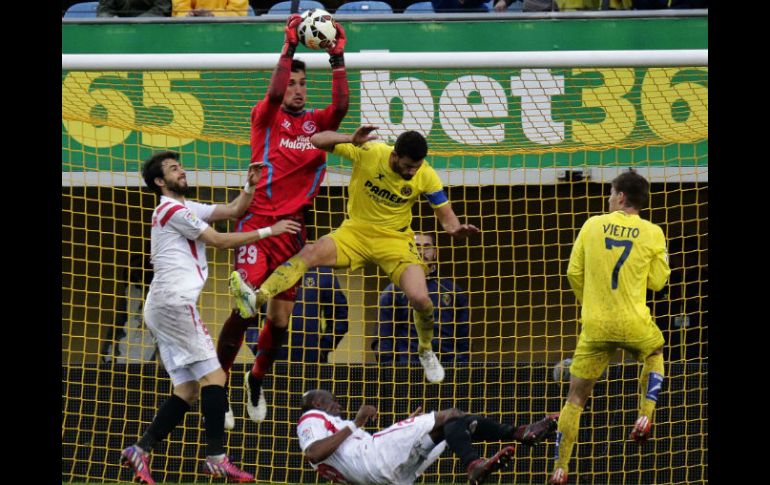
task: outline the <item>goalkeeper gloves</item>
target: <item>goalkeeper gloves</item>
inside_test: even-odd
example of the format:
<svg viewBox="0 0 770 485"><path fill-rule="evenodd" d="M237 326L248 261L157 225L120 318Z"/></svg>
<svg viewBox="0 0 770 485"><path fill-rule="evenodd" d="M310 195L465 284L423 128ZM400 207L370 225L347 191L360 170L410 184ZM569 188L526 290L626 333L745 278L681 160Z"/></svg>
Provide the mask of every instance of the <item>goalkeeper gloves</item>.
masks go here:
<svg viewBox="0 0 770 485"><path fill-rule="evenodd" d="M285 38L284 47L282 52L282 56L287 57L293 57L295 51L299 41L297 29L301 21L301 16L298 14L293 14L288 17L285 29Z"/></svg>
<svg viewBox="0 0 770 485"><path fill-rule="evenodd" d="M332 69L345 66L344 57L344 48L346 44L346 36L344 28L339 22L335 22L335 28L337 32L335 41L328 50L330 57L329 61Z"/></svg>

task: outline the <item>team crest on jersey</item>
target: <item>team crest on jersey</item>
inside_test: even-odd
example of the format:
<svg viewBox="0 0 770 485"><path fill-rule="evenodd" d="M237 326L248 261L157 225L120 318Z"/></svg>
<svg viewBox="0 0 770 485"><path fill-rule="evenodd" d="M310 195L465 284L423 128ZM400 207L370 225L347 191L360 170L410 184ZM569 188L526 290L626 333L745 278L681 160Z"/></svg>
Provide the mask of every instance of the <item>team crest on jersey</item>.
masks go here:
<svg viewBox="0 0 770 485"><path fill-rule="evenodd" d="M313 432L311 428L308 427L303 430L302 434L302 438L307 441L307 440L311 440L314 436Z"/></svg>
<svg viewBox="0 0 770 485"><path fill-rule="evenodd" d="M302 128L304 132L308 134L312 134L316 132L317 128L317 126L314 121L310 120L308 120L303 123Z"/></svg>
<svg viewBox="0 0 770 485"><path fill-rule="evenodd" d="M313 276L309 276L304 279L304 286L307 287L316 287L316 281L314 277Z"/></svg>
<svg viewBox="0 0 770 485"><path fill-rule="evenodd" d="M406 185L402 187L400 191L403 196L408 197L412 194L412 189L410 186Z"/></svg>
<svg viewBox="0 0 770 485"><path fill-rule="evenodd" d="M245 269L239 268L237 271L244 282L247 282L248 280L248 274Z"/></svg>
<svg viewBox="0 0 770 485"><path fill-rule="evenodd" d="M446 306L451 306L452 302L452 296L449 294L444 294L442 295L441 296L441 300L445 307Z"/></svg>
<svg viewBox="0 0 770 485"><path fill-rule="evenodd" d="M291 127L291 124L289 120L288 119L284 119L282 123L282 127L288 129Z"/></svg>

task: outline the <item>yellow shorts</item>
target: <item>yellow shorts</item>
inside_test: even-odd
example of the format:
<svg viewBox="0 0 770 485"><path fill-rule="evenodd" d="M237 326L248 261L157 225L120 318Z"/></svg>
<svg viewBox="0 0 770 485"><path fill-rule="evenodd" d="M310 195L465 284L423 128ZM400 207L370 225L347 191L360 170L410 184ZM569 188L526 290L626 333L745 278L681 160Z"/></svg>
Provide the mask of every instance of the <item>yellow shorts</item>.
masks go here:
<svg viewBox="0 0 770 485"><path fill-rule="evenodd" d="M582 332L579 338L570 368L570 373L579 378L597 380L608 365L610 360L618 348L622 348L633 355L636 360L642 362L656 350L664 345L665 340L659 328L653 324L649 329L645 338L641 340L630 342L586 341Z"/></svg>
<svg viewBox="0 0 770 485"><path fill-rule="evenodd" d="M327 236L334 240L336 247L336 268L343 268L347 267L355 270L369 263L377 264L386 274L394 284L400 285L400 278L404 270L411 265L420 265L427 274L428 268L422 261L416 248L414 240L414 232L408 228L403 232L366 224L357 223L348 219L344 221L342 225Z"/></svg>

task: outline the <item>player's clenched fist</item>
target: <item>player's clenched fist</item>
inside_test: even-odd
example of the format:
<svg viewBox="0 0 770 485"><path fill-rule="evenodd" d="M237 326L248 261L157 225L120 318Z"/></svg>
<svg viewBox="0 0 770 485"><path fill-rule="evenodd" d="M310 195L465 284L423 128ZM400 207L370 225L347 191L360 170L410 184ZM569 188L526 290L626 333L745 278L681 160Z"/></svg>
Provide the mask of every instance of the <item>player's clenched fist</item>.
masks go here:
<svg viewBox="0 0 770 485"><path fill-rule="evenodd" d="M293 14L288 17L287 22L285 29L285 43L295 48L299 42L297 29L302 20L300 14Z"/></svg>
<svg viewBox="0 0 770 485"><path fill-rule="evenodd" d="M362 427L368 422L375 422L377 418L377 411L375 407L371 405L364 404L360 407L358 412L354 421L357 427Z"/></svg>
<svg viewBox="0 0 770 485"><path fill-rule="evenodd" d="M334 41L327 50L330 55L340 55L344 54L344 48L346 44L346 34L343 26L339 22L335 22L335 28L337 33Z"/></svg>

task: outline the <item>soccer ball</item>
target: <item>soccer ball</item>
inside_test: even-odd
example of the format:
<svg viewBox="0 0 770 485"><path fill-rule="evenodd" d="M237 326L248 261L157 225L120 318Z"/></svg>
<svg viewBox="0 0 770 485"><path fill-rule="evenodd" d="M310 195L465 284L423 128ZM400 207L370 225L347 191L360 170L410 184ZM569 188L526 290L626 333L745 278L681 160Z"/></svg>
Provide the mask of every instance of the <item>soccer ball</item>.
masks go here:
<svg viewBox="0 0 770 485"><path fill-rule="evenodd" d="M308 48L315 50L327 49L336 38L337 33L334 20L330 14L324 10L320 9L312 9L305 12L301 15L302 19L298 27L298 33L299 41Z"/></svg>
<svg viewBox="0 0 770 485"><path fill-rule="evenodd" d="M559 362L553 367L552 372L552 376L554 381L559 382L569 382L570 378L570 366L572 362L572 358L568 358Z"/></svg>
<svg viewBox="0 0 770 485"><path fill-rule="evenodd" d="M554 365L552 369L552 376L554 381L559 382L566 383L570 382L570 367L572 363L572 358L567 358ZM607 369L606 367L600 376L598 380L604 379L607 375Z"/></svg>

